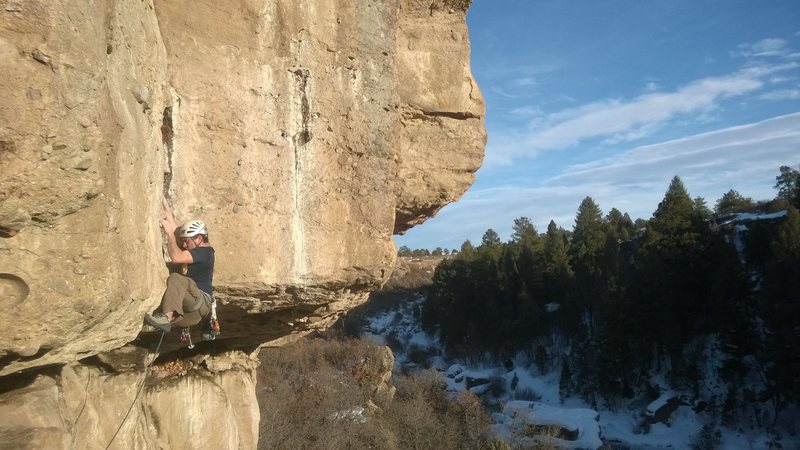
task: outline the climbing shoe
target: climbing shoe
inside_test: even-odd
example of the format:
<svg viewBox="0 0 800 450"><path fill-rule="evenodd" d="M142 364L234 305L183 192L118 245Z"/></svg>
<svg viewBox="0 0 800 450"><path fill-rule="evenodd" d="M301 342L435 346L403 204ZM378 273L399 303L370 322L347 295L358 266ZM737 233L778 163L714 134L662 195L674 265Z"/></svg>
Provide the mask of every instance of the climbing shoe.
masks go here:
<svg viewBox="0 0 800 450"><path fill-rule="evenodd" d="M161 314L151 315L153 314L146 314L144 319L145 323L158 329L164 332L169 332L171 328L171 324L167 317Z"/></svg>

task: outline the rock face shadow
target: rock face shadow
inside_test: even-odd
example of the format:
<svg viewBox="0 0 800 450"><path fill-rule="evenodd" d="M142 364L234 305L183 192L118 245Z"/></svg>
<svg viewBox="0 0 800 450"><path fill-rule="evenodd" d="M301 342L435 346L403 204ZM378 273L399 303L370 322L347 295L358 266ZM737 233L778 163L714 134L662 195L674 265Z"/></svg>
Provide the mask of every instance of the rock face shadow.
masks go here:
<svg viewBox="0 0 800 450"><path fill-rule="evenodd" d="M27 283L20 277L9 273L0 273L0 308L13 307L23 303L30 293L30 289Z"/></svg>

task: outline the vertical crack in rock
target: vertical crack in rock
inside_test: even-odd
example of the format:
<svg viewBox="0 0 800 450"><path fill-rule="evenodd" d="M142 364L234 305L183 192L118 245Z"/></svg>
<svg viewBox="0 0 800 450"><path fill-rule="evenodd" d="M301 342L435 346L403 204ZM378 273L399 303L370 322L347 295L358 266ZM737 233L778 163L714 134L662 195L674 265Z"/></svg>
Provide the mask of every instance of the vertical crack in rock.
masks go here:
<svg viewBox="0 0 800 450"><path fill-rule="evenodd" d="M292 136L294 163L293 183L294 199L294 213L292 221L292 233L294 249L293 268L294 278L299 281L307 274L304 228L302 213L302 188L303 182L302 151L311 138L311 133L309 128L310 120L310 112L308 88L309 73L307 69L300 68L293 71L296 92L292 104L292 121L297 124L297 132Z"/></svg>
<svg viewBox="0 0 800 450"><path fill-rule="evenodd" d="M173 142L174 134L172 116L172 106L168 106L164 110L161 129L162 137L162 141L165 147L167 159L167 170L164 175L163 191L165 196L169 198L169 191L173 175L173 163L172 159L173 153Z"/></svg>
<svg viewBox="0 0 800 450"><path fill-rule="evenodd" d="M301 147L305 146L311 139L311 133L309 129L310 115L308 88L309 71L301 68L294 71L297 92L300 102L300 123L299 131L293 137L294 146L296 151Z"/></svg>

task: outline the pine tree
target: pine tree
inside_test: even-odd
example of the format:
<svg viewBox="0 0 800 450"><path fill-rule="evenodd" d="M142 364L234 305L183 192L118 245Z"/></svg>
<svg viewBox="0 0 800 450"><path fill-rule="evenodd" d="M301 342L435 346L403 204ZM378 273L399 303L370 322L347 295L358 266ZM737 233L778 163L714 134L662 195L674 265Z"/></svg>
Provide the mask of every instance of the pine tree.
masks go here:
<svg viewBox="0 0 800 450"><path fill-rule="evenodd" d="M573 276L568 250L568 243L565 230L559 228L552 219L549 223L545 238L543 256L543 294L545 302L559 304L559 315L562 319L560 324L563 328L568 329L575 326L578 320L578 314L570 310L567 300Z"/></svg>
<svg viewBox="0 0 800 450"><path fill-rule="evenodd" d="M487 247L500 245L502 242L498 234L494 230L490 228L483 234L482 239L481 246L485 246Z"/></svg>
<svg viewBox="0 0 800 450"><path fill-rule="evenodd" d="M573 299L586 318L587 331L590 336L594 334L596 307L603 292L604 279L605 274L601 262L602 254L606 243L607 225L603 219L601 210L591 197L586 197L581 203L577 212L570 249L573 270L575 275L573 294Z"/></svg>
<svg viewBox="0 0 800 450"><path fill-rule="evenodd" d="M543 276L543 253L541 240L535 227L528 217L520 217L514 220L513 231L510 244L508 249L509 255L513 259L516 272L515 286L518 300L528 316L535 315L537 321L541 319L539 316L543 308L545 298ZM524 326L520 325L524 333L530 335L529 331L525 330ZM521 319L517 318L516 322L521 323Z"/></svg>
<svg viewBox="0 0 800 450"><path fill-rule="evenodd" d="M797 208L800 208L800 171L795 170L788 166L781 166L779 170L780 174L776 178L776 183L774 187L778 192L778 197L787 201Z"/></svg>
<svg viewBox="0 0 800 450"><path fill-rule="evenodd" d="M727 192L719 199L717 201L715 207L715 213L720 216L749 211L755 207L755 203L752 198L744 197L735 190L732 189Z"/></svg>
<svg viewBox="0 0 800 450"><path fill-rule="evenodd" d="M620 243L627 241L634 235L634 226L633 222L628 214L620 212L617 208L612 208L606 217L606 221L609 227L610 235Z"/></svg>
<svg viewBox="0 0 800 450"><path fill-rule="evenodd" d="M503 248L503 244L499 236L496 231L490 228L484 234L480 245L477 250L480 257L488 257L496 261L502 256Z"/></svg>
<svg viewBox="0 0 800 450"><path fill-rule="evenodd" d="M708 208L706 200L702 197L699 196L694 198L693 202L695 211L703 220L709 220L712 216L712 211Z"/></svg>
<svg viewBox="0 0 800 450"><path fill-rule="evenodd" d="M471 259L474 255L475 249L473 245L469 240L465 240L462 244L459 251L454 251L454 253L458 254L460 259Z"/></svg>
<svg viewBox="0 0 800 450"><path fill-rule="evenodd" d="M521 217L514 219L513 232L511 238L511 242L523 247L529 247L533 249L537 248L539 245L539 238L537 230L529 218L525 217Z"/></svg>
<svg viewBox="0 0 800 450"><path fill-rule="evenodd" d="M426 330L439 333L440 338L448 350L458 351L466 346L475 345L474 334L477 327L475 318L487 298L484 292L491 291L486 285L492 284L491 274L496 270L486 270L482 260L474 258L467 260L461 258L444 260L436 267L428 296L422 311L421 323Z"/></svg>
<svg viewBox="0 0 800 450"><path fill-rule="evenodd" d="M681 179L676 175L672 180L663 200L659 203L658 207L649 223L648 230L649 235L647 240L649 245L656 245L667 248L684 245L694 245L699 237L695 231L697 227L697 215L694 208L694 203L691 199Z"/></svg>
<svg viewBox="0 0 800 450"><path fill-rule="evenodd" d="M681 362L680 354L684 344L693 336L700 312L706 309L707 298L705 294L707 265L703 257L704 244L708 228L703 222L681 180L676 176L673 180L649 223L643 240L637 273L638 296L647 302L635 306L645 319L644 338L651 341L672 360L673 367L677 369Z"/></svg>
<svg viewBox="0 0 800 450"><path fill-rule="evenodd" d="M552 219L548 225L544 246L545 266L545 272L552 274L564 274L566 279L572 276L572 271L570 265L568 250L568 242L565 230L557 226Z"/></svg>
<svg viewBox="0 0 800 450"><path fill-rule="evenodd" d="M602 217L602 213L599 207L591 197L586 197L581 203L577 212L573 232L572 241L570 246L573 258L576 262L585 263L591 263L591 259L597 255L603 247L606 230L606 225Z"/></svg>

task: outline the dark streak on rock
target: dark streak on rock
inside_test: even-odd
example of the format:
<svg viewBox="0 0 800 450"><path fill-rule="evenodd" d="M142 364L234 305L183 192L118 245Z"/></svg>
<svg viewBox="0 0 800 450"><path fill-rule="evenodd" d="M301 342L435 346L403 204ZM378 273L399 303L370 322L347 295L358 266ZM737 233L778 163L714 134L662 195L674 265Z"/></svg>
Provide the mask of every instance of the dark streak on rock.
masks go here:
<svg viewBox="0 0 800 450"><path fill-rule="evenodd" d="M167 154L168 171L165 173L164 177L163 190L165 197L169 197L169 191L173 175L173 163L172 159L173 153L173 146L174 134L172 114L172 106L168 106L164 110L161 129L162 137L162 141L165 147Z"/></svg>
<svg viewBox="0 0 800 450"><path fill-rule="evenodd" d="M296 147L306 145L311 139L311 133L309 128L310 120L310 108L308 90L308 83L309 73L307 69L300 68L292 72L295 75L297 88L301 103L301 131L296 134L293 138Z"/></svg>

